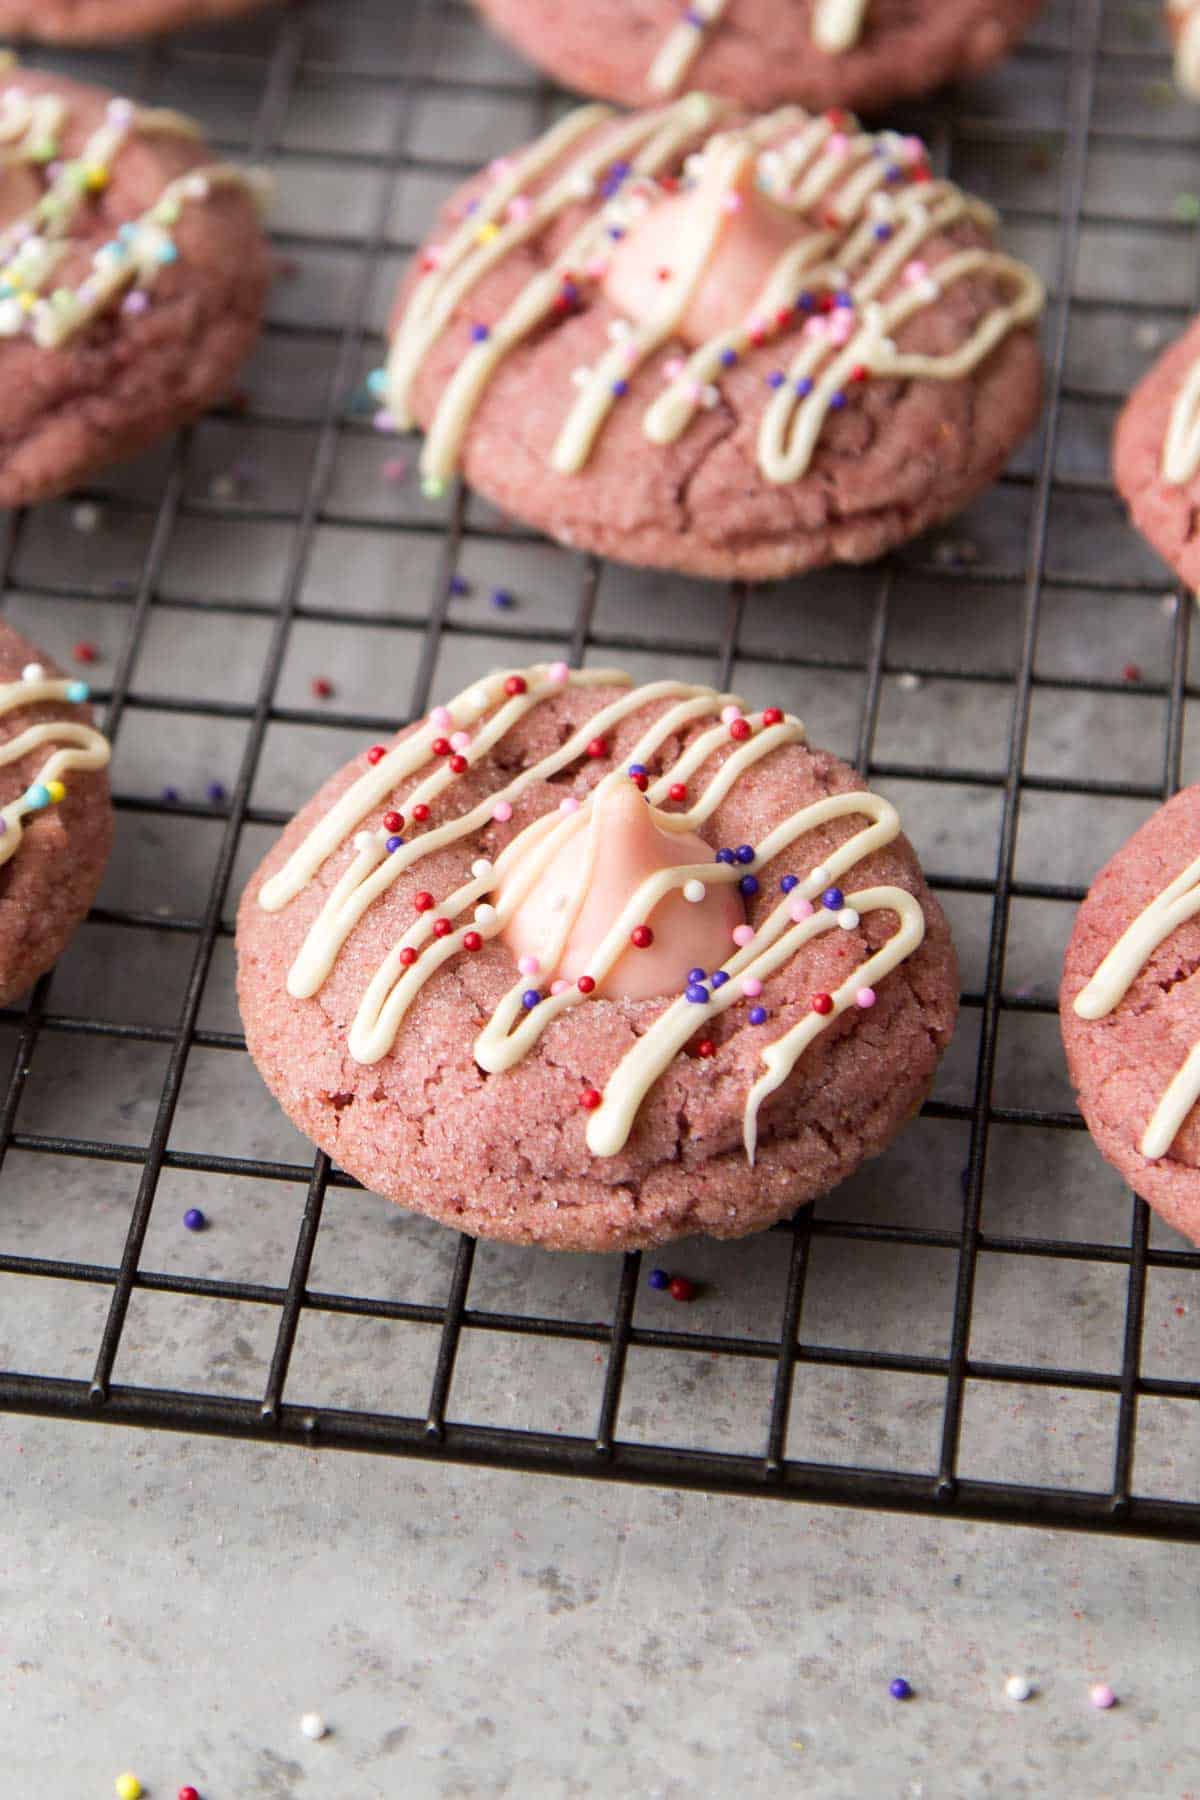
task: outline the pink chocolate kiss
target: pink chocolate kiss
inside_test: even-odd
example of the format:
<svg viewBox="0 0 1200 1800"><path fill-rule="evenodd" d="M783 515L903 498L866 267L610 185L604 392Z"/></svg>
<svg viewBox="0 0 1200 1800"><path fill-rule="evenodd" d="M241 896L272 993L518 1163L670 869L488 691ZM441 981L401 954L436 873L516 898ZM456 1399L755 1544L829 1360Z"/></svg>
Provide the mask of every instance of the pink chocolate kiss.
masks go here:
<svg viewBox="0 0 1200 1800"><path fill-rule="evenodd" d="M714 206L719 220L716 243L675 331L691 349L741 323L754 307L773 267L798 238L797 218L768 199L754 186L754 156L747 150L745 165L732 191L732 209L721 200L715 159L708 154L695 186L655 203L628 228L612 255L603 285L607 298L624 314L642 324L657 316L671 292L671 278L677 275L685 240Z"/></svg>
<svg viewBox="0 0 1200 1800"><path fill-rule="evenodd" d="M596 833L596 848L589 885L560 958L550 967L550 947L563 919L554 901L567 894L571 906L586 855L584 836L576 836L552 860L501 934L515 957L535 956L541 965L543 986L553 977L573 982L588 969L590 958L636 889L650 876L663 868L715 863L712 849L698 835L663 832L640 792L631 784L614 786L598 799L589 830ZM662 899L644 921L653 931L653 943L645 949L630 948L620 956L597 990L610 997L644 999L680 992L693 965L715 970L730 953L733 928L744 921L744 908L736 886L712 882L699 902L688 902L677 889Z"/></svg>

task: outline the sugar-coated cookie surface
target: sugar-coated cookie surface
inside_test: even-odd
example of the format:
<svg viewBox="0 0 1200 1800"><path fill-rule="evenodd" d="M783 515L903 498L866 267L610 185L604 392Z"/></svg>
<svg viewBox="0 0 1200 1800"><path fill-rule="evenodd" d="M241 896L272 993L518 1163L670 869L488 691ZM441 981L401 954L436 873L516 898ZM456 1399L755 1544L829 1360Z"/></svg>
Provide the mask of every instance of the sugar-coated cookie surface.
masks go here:
<svg viewBox="0 0 1200 1800"><path fill-rule="evenodd" d="M367 1186L470 1233L567 1249L622 1249L700 1232L736 1237L789 1215L883 1149L925 1098L957 1014L957 969L948 930L891 807L829 753L809 748L801 723L777 708L747 714L733 697L670 679L635 687L618 671L572 673L558 663L489 676L390 743L371 747L330 780L287 829L245 891L238 919L238 994L251 1055L292 1120Z"/></svg>
<svg viewBox="0 0 1200 1800"><path fill-rule="evenodd" d="M1001 58L1021 38L1042 0L710 0L476 0L482 12L520 50L570 88L627 104L646 105L690 84L753 106L773 106L792 100L815 110L838 105L871 110L899 97L928 92L948 80L975 75Z"/></svg>
<svg viewBox="0 0 1200 1800"><path fill-rule="evenodd" d="M35 646L0 621L0 1004L17 997L52 965L87 912L99 886L110 847L113 823L107 776L109 745L92 724L86 683L63 674Z"/></svg>
<svg viewBox="0 0 1200 1800"><path fill-rule="evenodd" d="M0 506L19 505L66 489L86 474L133 453L227 394L256 336L269 275L254 186L242 173L215 161L192 124L176 114L147 111L100 90L38 71L11 68L0 79L0 392Z"/></svg>
<svg viewBox="0 0 1200 1800"><path fill-rule="evenodd" d="M1169 565L1194 589L1200 586L1200 535L1197 531L1197 508L1200 503L1200 322L1199 318L1161 356L1131 394L1117 422L1113 443L1114 480L1138 528Z"/></svg>
<svg viewBox="0 0 1200 1800"><path fill-rule="evenodd" d="M995 248L992 211L933 174L919 139L862 132L846 114L812 117L793 107L750 121L697 94L627 118L593 105L570 114L534 145L496 162L450 202L401 291L387 365L371 381L389 420L426 429L421 468L427 490L438 493L457 470L499 506L565 542L627 561L723 578L769 579L838 560L865 561L956 511L995 477L1038 413L1041 368L1034 327L1045 297L1036 275Z"/></svg>
<svg viewBox="0 0 1200 1800"><path fill-rule="evenodd" d="M1100 871L1081 906L1067 950L1060 999L1062 1028L1070 1072L1086 1122L1101 1152L1172 1226L1200 1243L1200 975L1200 785L1182 791L1152 816Z"/></svg>
<svg viewBox="0 0 1200 1800"><path fill-rule="evenodd" d="M265 4L265 0L0 0L0 34L9 38L83 44L152 35L230 18Z"/></svg>

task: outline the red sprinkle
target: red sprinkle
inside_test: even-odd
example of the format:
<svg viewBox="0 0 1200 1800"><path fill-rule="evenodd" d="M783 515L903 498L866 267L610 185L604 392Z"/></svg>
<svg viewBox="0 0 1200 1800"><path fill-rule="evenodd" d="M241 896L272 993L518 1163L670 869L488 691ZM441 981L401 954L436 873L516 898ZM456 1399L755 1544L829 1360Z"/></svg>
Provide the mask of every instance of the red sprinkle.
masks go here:
<svg viewBox="0 0 1200 1800"><path fill-rule="evenodd" d="M862 383L867 381L870 372L867 365L860 363L853 366L850 372L850 378L853 383Z"/></svg>
<svg viewBox="0 0 1200 1800"><path fill-rule="evenodd" d="M399 834L404 828L404 817L400 812L392 810L385 813L383 819L383 825L390 834Z"/></svg>
<svg viewBox="0 0 1200 1800"><path fill-rule="evenodd" d="M730 737L736 741L741 742L749 739L752 733L752 728L748 720L739 717L731 722L729 728Z"/></svg>
<svg viewBox="0 0 1200 1800"><path fill-rule="evenodd" d="M177 1800L200 1800L199 1794L195 1787L190 1785L186 1785L178 1789Z"/></svg>
<svg viewBox="0 0 1200 1800"><path fill-rule="evenodd" d="M930 168L926 165L921 165L912 170L912 181L919 183L928 183L932 178L932 174Z"/></svg>
<svg viewBox="0 0 1200 1800"><path fill-rule="evenodd" d="M827 121L834 130L840 130L848 123L848 114L842 109L833 108L828 110L825 116Z"/></svg>
<svg viewBox="0 0 1200 1800"><path fill-rule="evenodd" d="M683 802L687 797L687 788L685 783L678 782L671 785L668 791L669 798L675 802Z"/></svg>
<svg viewBox="0 0 1200 1800"><path fill-rule="evenodd" d="M420 891L414 897L413 903L416 910L422 912L432 909L435 904L434 896L427 891Z"/></svg>
<svg viewBox="0 0 1200 1800"><path fill-rule="evenodd" d="M469 766L468 760L463 754L454 754L449 759L448 767L454 775L459 775L465 773Z"/></svg>
<svg viewBox="0 0 1200 1800"><path fill-rule="evenodd" d="M444 917L438 917L433 923L432 931L435 937L440 938L447 936L453 929L451 921Z"/></svg>
<svg viewBox="0 0 1200 1800"><path fill-rule="evenodd" d="M464 948L470 952L477 952L482 948L483 938L479 932L472 930L464 934L463 942Z"/></svg>
<svg viewBox="0 0 1200 1800"><path fill-rule="evenodd" d="M576 984L579 991L586 995L592 993L596 986L596 982L594 978L586 974L579 977Z"/></svg>
<svg viewBox="0 0 1200 1800"><path fill-rule="evenodd" d="M695 1298L696 1292L695 1284L687 1278L682 1276L675 1276L669 1283L668 1291L671 1297L678 1302L689 1303Z"/></svg>
<svg viewBox="0 0 1200 1800"><path fill-rule="evenodd" d="M589 1087L582 1090L579 1097L580 1106L589 1111L594 1110L602 1104L603 1096L598 1090Z"/></svg>
<svg viewBox="0 0 1200 1800"><path fill-rule="evenodd" d="M449 739L444 736L439 736L432 741L431 748L433 754L440 757L449 756L451 752L451 745Z"/></svg>
<svg viewBox="0 0 1200 1800"><path fill-rule="evenodd" d="M702 1058L708 1059L714 1057L716 1052L716 1046L713 1040L709 1039L702 1039L697 1046L697 1055Z"/></svg>
<svg viewBox="0 0 1200 1800"><path fill-rule="evenodd" d="M601 736L591 740L586 747L586 753L589 758L596 759L602 758L608 755L609 749L607 740Z"/></svg>
<svg viewBox="0 0 1200 1800"><path fill-rule="evenodd" d="M412 808L412 817L415 822L419 823L423 823L429 818L430 810L426 803L416 803Z"/></svg>
<svg viewBox="0 0 1200 1800"><path fill-rule="evenodd" d="M333 696L334 690L334 684L326 677L318 676L313 678L310 684L311 693L316 699L327 699Z"/></svg>
<svg viewBox="0 0 1200 1800"><path fill-rule="evenodd" d="M634 928L630 935L633 946L640 949L648 948L654 942L654 933L648 925L643 924Z"/></svg>
<svg viewBox="0 0 1200 1800"><path fill-rule="evenodd" d="M649 777L644 774L634 774L629 777L632 783L640 792L645 792L649 785Z"/></svg>
<svg viewBox="0 0 1200 1800"><path fill-rule="evenodd" d="M514 674L506 679L504 686L505 694L511 697L521 695L527 692L527 682L523 676Z"/></svg>
<svg viewBox="0 0 1200 1800"><path fill-rule="evenodd" d="M378 764L384 757L387 753L385 747L380 745L375 745L368 749L366 755L368 763L373 766Z"/></svg>
<svg viewBox="0 0 1200 1800"><path fill-rule="evenodd" d="M417 960L418 952L413 946L405 946L400 952L400 961L403 966L409 967Z"/></svg>
<svg viewBox="0 0 1200 1800"><path fill-rule="evenodd" d="M763 710L762 721L764 726L773 726L782 723L785 715L780 708L774 707L769 707Z"/></svg>
<svg viewBox="0 0 1200 1800"><path fill-rule="evenodd" d="M749 334L749 340L753 346L760 347L765 343L767 334L761 327L756 327Z"/></svg>
<svg viewBox="0 0 1200 1800"><path fill-rule="evenodd" d="M1130 662L1124 666L1122 673L1123 680L1129 683L1139 683L1142 678L1142 670L1136 663Z"/></svg>
<svg viewBox="0 0 1200 1800"><path fill-rule="evenodd" d="M776 312L775 320L776 324L781 327L785 327L791 320L793 309L789 307L785 307Z"/></svg>
<svg viewBox="0 0 1200 1800"><path fill-rule="evenodd" d="M656 271L657 279L662 282L670 280L672 272L668 267L661 267Z"/></svg>
<svg viewBox="0 0 1200 1800"><path fill-rule="evenodd" d="M811 1002L812 1010L820 1015L828 1015L833 1011L834 1003L832 996L824 992L813 995Z"/></svg>
<svg viewBox="0 0 1200 1800"><path fill-rule="evenodd" d="M89 641L80 641L75 645L72 653L75 661L86 664L92 664L97 660L99 652L96 645Z"/></svg>

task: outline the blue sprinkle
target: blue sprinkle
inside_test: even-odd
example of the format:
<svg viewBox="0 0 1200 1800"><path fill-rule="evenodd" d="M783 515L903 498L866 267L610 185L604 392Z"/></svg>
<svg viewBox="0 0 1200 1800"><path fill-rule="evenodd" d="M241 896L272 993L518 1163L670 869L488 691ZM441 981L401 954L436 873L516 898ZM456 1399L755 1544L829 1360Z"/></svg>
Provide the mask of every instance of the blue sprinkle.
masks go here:
<svg viewBox="0 0 1200 1800"><path fill-rule="evenodd" d="M755 1006L749 1009L748 1018L750 1023L755 1026L763 1024L767 1018L767 1012L765 1008L761 1006Z"/></svg>
<svg viewBox="0 0 1200 1800"><path fill-rule="evenodd" d="M770 388L775 389L782 387L785 383L787 378L783 371L777 370L773 370L766 378L767 384Z"/></svg>
<svg viewBox="0 0 1200 1800"><path fill-rule="evenodd" d="M714 990L718 989L725 985L730 978L729 974L723 970L718 970L713 972L711 979L711 985Z"/></svg>
<svg viewBox="0 0 1200 1800"><path fill-rule="evenodd" d="M620 378L613 382L611 390L614 396L619 397L623 397L628 391L628 383L624 378Z"/></svg>
<svg viewBox="0 0 1200 1800"><path fill-rule="evenodd" d="M811 313L815 306L815 299L811 291L805 290L799 296L795 304L795 310Z"/></svg>
<svg viewBox="0 0 1200 1800"><path fill-rule="evenodd" d="M88 684L82 681L70 681L66 689L66 699L74 703L84 703L90 698L90 689Z"/></svg>
<svg viewBox="0 0 1200 1800"><path fill-rule="evenodd" d="M388 382L386 369L378 368L369 373L366 379L366 386L369 393L376 398L382 398L386 395Z"/></svg>
<svg viewBox="0 0 1200 1800"><path fill-rule="evenodd" d="M166 786L162 791L162 796L163 801L169 804L176 804L180 799L180 795L178 790L171 786Z"/></svg>
<svg viewBox="0 0 1200 1800"><path fill-rule="evenodd" d="M648 1284L651 1288L660 1291L665 1290L669 1285L670 1278L667 1272L660 1268L655 1268L649 1273Z"/></svg>
<svg viewBox="0 0 1200 1800"><path fill-rule="evenodd" d="M500 610L510 610L515 604L514 596L506 589L498 588L491 593L490 602L493 608Z"/></svg>
<svg viewBox="0 0 1200 1800"><path fill-rule="evenodd" d="M840 290L835 297L835 306L840 309L853 309L854 305L854 299L852 294L847 290Z"/></svg>
<svg viewBox="0 0 1200 1800"><path fill-rule="evenodd" d="M471 337L473 342L477 343L481 343L487 340L490 334L487 326L481 323L477 323L471 327Z"/></svg>
<svg viewBox="0 0 1200 1800"><path fill-rule="evenodd" d="M118 227L117 238L123 242L127 242L133 238L136 234L136 227L131 223L128 222Z"/></svg>
<svg viewBox="0 0 1200 1800"><path fill-rule="evenodd" d="M702 1005L706 1004L710 998L707 988L698 984L690 983L686 989L686 999L693 1004Z"/></svg>
<svg viewBox="0 0 1200 1800"><path fill-rule="evenodd" d="M781 878L780 885L782 892L787 894L793 891L799 884L799 878L792 874L788 874Z"/></svg>
<svg viewBox="0 0 1200 1800"><path fill-rule="evenodd" d="M834 911L841 910L845 904L843 891L836 887L831 887L822 894L822 905L829 910Z"/></svg>
<svg viewBox="0 0 1200 1800"><path fill-rule="evenodd" d="M178 259L179 253L177 246L170 240L160 245L156 252L156 260L162 264L170 264Z"/></svg>
<svg viewBox="0 0 1200 1800"><path fill-rule="evenodd" d="M717 851L715 859L718 863L729 865L734 864L736 860L735 854L732 849L723 848Z"/></svg>
<svg viewBox="0 0 1200 1800"><path fill-rule="evenodd" d="M738 362L738 352L730 347L723 350L720 355L720 361L722 365L727 368L733 367Z"/></svg>
<svg viewBox="0 0 1200 1800"><path fill-rule="evenodd" d="M401 847L404 841L402 837L397 835L392 835L387 838L385 847L389 854L393 853Z"/></svg>
<svg viewBox="0 0 1200 1800"><path fill-rule="evenodd" d="M802 399L809 396L813 392L814 383L812 379L808 377L803 377L794 383L796 395Z"/></svg>
<svg viewBox="0 0 1200 1800"><path fill-rule="evenodd" d="M879 223L874 228L873 235L879 242L885 242L889 240L893 234L893 227L884 223Z"/></svg>
<svg viewBox="0 0 1200 1800"><path fill-rule="evenodd" d="M759 890L759 883L756 877L749 875L741 877L738 884L740 892L747 897L757 894Z"/></svg>
<svg viewBox="0 0 1200 1800"><path fill-rule="evenodd" d="M707 971L702 968L694 968L689 971L688 978L689 984L699 984L705 982L707 978Z"/></svg>
<svg viewBox="0 0 1200 1800"><path fill-rule="evenodd" d="M628 774L632 777L639 777L646 776L648 773L646 766L639 763L631 763L628 768Z"/></svg>
<svg viewBox="0 0 1200 1800"><path fill-rule="evenodd" d="M471 594L471 584L459 574L451 575L448 585L448 591L451 597L463 597Z"/></svg>
<svg viewBox="0 0 1200 1800"><path fill-rule="evenodd" d="M217 780L208 784L206 791L208 800L213 804L221 804L227 799L227 792L225 786Z"/></svg>
<svg viewBox="0 0 1200 1800"><path fill-rule="evenodd" d="M753 847L747 844L739 845L734 853L738 864L747 865L754 862L756 853Z"/></svg>
<svg viewBox="0 0 1200 1800"><path fill-rule="evenodd" d="M831 410L840 410L844 408L846 404L846 394L842 391L837 391L831 397L829 404Z"/></svg>
<svg viewBox="0 0 1200 1800"><path fill-rule="evenodd" d="M24 798L28 810L40 810L49 806L51 797L47 786L42 783L34 783L27 789Z"/></svg>
<svg viewBox="0 0 1200 1800"><path fill-rule="evenodd" d="M539 1004L542 997L541 993L535 989L530 989L523 992L521 998L521 1004L527 1010L531 1010Z"/></svg>

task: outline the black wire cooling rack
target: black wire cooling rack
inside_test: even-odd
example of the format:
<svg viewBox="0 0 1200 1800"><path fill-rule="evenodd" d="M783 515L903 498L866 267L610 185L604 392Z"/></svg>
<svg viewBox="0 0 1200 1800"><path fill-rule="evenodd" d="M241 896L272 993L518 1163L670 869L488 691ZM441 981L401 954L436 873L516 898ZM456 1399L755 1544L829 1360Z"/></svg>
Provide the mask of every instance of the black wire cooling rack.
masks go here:
<svg viewBox="0 0 1200 1800"><path fill-rule="evenodd" d="M481 160L531 135L562 102L455 5L336 0L268 11L236 28L132 52L51 59L142 98L187 104L225 152L275 168L284 271L242 400L86 496L4 521L0 565L6 612L61 657L78 635L101 640L98 692L114 740L119 839L103 901L54 975L1 1023L9 1069L0 1116L0 1407L7 1410L736 1493L1163 1536L1200 1537L1200 1259L1115 1182L1082 1130L1062 1070L1052 992L1072 912L1098 862L1186 774L1190 607L1126 525L1108 487L1106 433L1127 386L1196 304L1200 115L1172 96L1155 6L1063 0L1004 70L912 114L943 169L1001 202L1009 241L1047 276L1047 408L1038 440L965 520L884 564L749 593L617 570L536 541L461 493L429 502L362 407L394 277L442 194ZM965 953L964 1021L935 1098L887 1156L787 1228L738 1246L686 1245L659 1259L702 1282L690 1308L648 1290L643 1259L557 1258L473 1242L386 1207L287 1132L247 1060L230 999L231 906L265 842L331 766L480 667L547 654L677 668L803 706L811 727L899 799ZM182 1203L204 1201L213 1228L196 1239L178 1228Z"/></svg>

